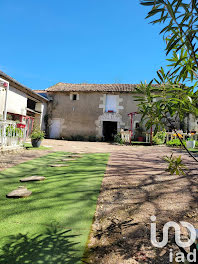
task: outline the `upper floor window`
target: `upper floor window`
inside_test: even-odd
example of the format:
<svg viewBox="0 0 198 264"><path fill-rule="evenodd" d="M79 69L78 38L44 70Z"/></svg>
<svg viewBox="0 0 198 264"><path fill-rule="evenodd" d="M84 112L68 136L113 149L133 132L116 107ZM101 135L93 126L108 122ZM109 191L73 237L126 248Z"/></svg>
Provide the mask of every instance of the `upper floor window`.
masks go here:
<svg viewBox="0 0 198 264"><path fill-rule="evenodd" d="M77 94L73 94L72 96L74 97L72 98L74 102L76 99L77 101Z"/></svg>
<svg viewBox="0 0 198 264"><path fill-rule="evenodd" d="M117 108L116 95L106 95L106 101L105 112L117 112Z"/></svg>
<svg viewBox="0 0 198 264"><path fill-rule="evenodd" d="M27 108L32 109L30 110L35 110L36 104L37 103L29 98L27 100Z"/></svg>
<svg viewBox="0 0 198 264"><path fill-rule="evenodd" d="M74 101L79 100L79 94L77 93L70 93L70 100Z"/></svg>

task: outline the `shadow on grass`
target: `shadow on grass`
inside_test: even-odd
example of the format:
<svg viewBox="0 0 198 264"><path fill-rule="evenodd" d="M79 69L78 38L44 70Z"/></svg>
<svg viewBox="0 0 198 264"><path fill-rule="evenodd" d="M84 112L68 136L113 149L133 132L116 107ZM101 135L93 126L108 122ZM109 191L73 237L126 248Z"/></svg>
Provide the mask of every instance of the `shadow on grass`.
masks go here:
<svg viewBox="0 0 198 264"><path fill-rule="evenodd" d="M73 242L73 239L78 236L74 235L70 235L70 230L59 231L55 225L51 225L51 227L47 228L45 233L40 234L31 236L27 234L18 234L13 236L9 236L7 243L3 247L0 253L0 264L20 264L24 263L29 264L37 263L44 264L42 263L51 264L55 264L53 263L62 264L69 264L80 263L80 257L76 256L78 254L78 250L74 247L80 243Z"/></svg>
<svg viewBox="0 0 198 264"><path fill-rule="evenodd" d="M40 147L33 147L31 143L25 143L24 146L27 150L48 150L52 148L50 147L46 147L41 145Z"/></svg>
<svg viewBox="0 0 198 264"><path fill-rule="evenodd" d="M104 175L108 158L108 154L85 154L80 158L66 162L61 160L71 153L59 152L55 152L18 165L9 169L2 171L0 174L0 237L4 237L0 243L0 264L31 264L44 264L81 263L80 259L83 255L84 250L91 227L102 180ZM34 175L44 176L47 178L42 182L28 182L23 185L33 192L30 197L22 199L6 199L6 194L21 185L20 180L21 178ZM69 164L69 167L51 167L52 164ZM49 223L56 223L60 231L54 226L46 231L45 226L49 227Z"/></svg>

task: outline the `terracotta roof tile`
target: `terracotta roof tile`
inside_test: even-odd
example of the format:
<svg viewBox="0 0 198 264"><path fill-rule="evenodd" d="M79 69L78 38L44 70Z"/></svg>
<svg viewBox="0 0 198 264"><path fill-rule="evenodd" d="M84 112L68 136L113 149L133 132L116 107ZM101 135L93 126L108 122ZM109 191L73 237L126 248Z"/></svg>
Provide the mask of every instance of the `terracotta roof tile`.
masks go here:
<svg viewBox="0 0 198 264"><path fill-rule="evenodd" d="M134 87L138 86L135 84L93 84L83 83L79 84L63 83L58 83L46 89L46 91L51 92L130 92L134 90Z"/></svg>

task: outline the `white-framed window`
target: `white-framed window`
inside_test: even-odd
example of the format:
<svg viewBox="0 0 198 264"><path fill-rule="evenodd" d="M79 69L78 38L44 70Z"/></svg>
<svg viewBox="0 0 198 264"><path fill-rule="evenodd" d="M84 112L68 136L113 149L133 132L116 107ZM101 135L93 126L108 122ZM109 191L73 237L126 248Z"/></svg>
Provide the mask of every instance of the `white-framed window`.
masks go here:
<svg viewBox="0 0 198 264"><path fill-rule="evenodd" d="M70 93L70 99L71 101L75 101L79 100L79 94L77 93Z"/></svg>
<svg viewBox="0 0 198 264"><path fill-rule="evenodd" d="M117 112L117 106L116 95L106 95L106 99L105 112Z"/></svg>
<svg viewBox="0 0 198 264"><path fill-rule="evenodd" d="M140 127L139 121L134 121L134 128L137 129Z"/></svg>

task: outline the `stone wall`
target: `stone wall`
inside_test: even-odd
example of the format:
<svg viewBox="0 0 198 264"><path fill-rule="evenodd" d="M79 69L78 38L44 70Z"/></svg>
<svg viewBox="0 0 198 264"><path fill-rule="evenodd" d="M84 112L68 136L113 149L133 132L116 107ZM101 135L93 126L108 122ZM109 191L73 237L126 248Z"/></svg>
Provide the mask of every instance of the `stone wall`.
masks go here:
<svg viewBox="0 0 198 264"><path fill-rule="evenodd" d="M86 137L90 136L94 136L103 137L103 121L113 121L117 122L118 131L122 128L126 129L130 129L130 121L128 113L137 111L137 106L135 101L130 93L110 93L116 95L117 109L117 113L105 113L105 102L106 94L94 92L91 93L87 92L80 92L74 102L72 99L71 93L63 92L58 92L52 93L52 92L48 94L52 99L48 106L48 112L51 137L67 137L79 135ZM135 116L136 121L140 120L140 116Z"/></svg>

